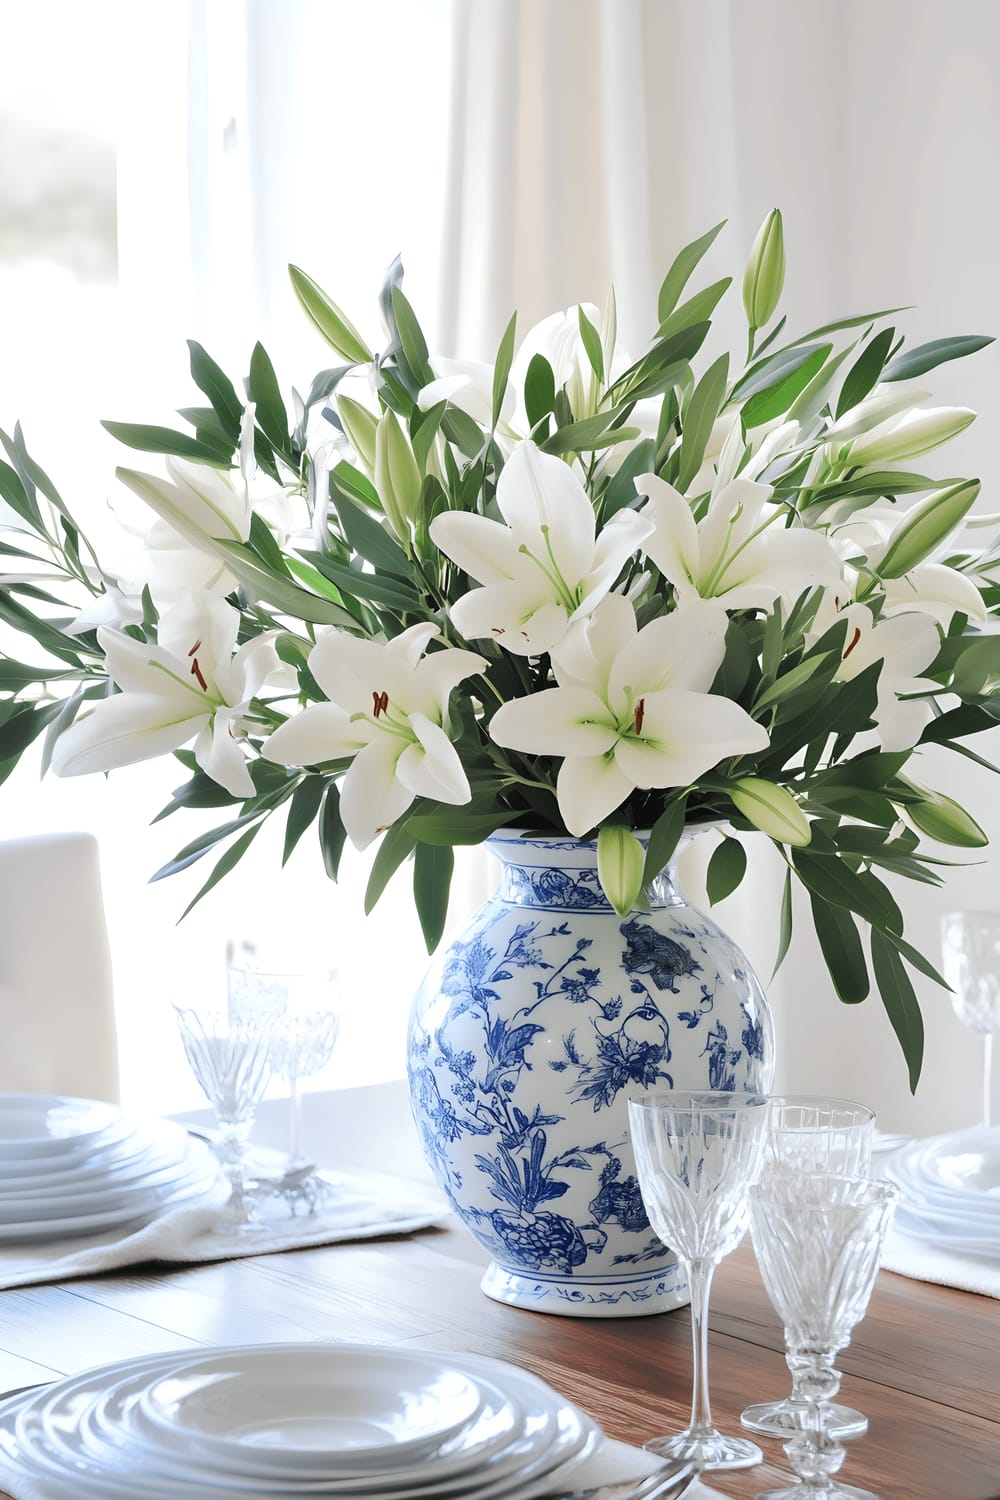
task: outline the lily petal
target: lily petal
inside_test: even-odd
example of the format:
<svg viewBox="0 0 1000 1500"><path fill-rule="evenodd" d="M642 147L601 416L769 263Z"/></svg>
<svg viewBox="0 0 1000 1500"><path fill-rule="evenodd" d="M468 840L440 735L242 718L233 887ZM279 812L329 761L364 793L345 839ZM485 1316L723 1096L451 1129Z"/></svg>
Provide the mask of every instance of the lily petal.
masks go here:
<svg viewBox="0 0 1000 1500"><path fill-rule="evenodd" d="M173 713L164 712L161 717L177 718L210 711L211 705L189 671L189 664L180 662L176 656L154 643L139 641L116 630L102 628L97 631L98 642L104 652L108 671L114 682L125 692L160 698L162 704L168 702L174 705Z"/></svg>
<svg viewBox="0 0 1000 1500"><path fill-rule="evenodd" d="M499 708L493 716L489 726L491 737L499 745L531 754L547 754L569 756L599 755L611 749L616 742L618 731L604 702L595 693L581 687L547 689L535 694L510 700Z"/></svg>
<svg viewBox="0 0 1000 1500"><path fill-rule="evenodd" d="M634 790L634 783L627 778L611 754L565 758L557 776L557 801L567 829L574 837L581 837L621 805Z"/></svg>
<svg viewBox="0 0 1000 1500"><path fill-rule="evenodd" d="M956 613L960 612L979 622L986 622L988 613L979 590L971 580L951 567L930 563L919 566L900 578L886 581L884 611L887 616L909 611L923 612L933 617L945 630Z"/></svg>
<svg viewBox="0 0 1000 1500"><path fill-rule="evenodd" d="M609 678L609 702L621 715L629 711L638 697L670 687L707 693L724 658L728 618L724 609L709 601L697 599L680 605L674 612L648 623L619 654Z"/></svg>
<svg viewBox="0 0 1000 1500"><path fill-rule="evenodd" d="M498 508L520 541L533 540L545 527L557 564L564 577L577 579L588 570L592 560L595 537L595 518L593 505L580 480L561 458L541 452L534 443L526 440L517 447L503 469L497 484L496 500Z"/></svg>
<svg viewBox="0 0 1000 1500"><path fill-rule="evenodd" d="M566 610L543 592L534 578L493 584L470 591L451 607L451 618L457 629L469 639L488 637L500 643L510 652L520 655L532 655L551 650L564 636L568 623Z"/></svg>
<svg viewBox="0 0 1000 1500"><path fill-rule="evenodd" d="M604 599L589 616L574 623L552 653L553 667L560 686L577 686L590 689L607 702L609 675L618 656L637 635L637 626L634 609L631 603L620 595L611 594Z"/></svg>
<svg viewBox="0 0 1000 1500"><path fill-rule="evenodd" d="M373 732L371 725L362 720L352 724L349 716L339 707L331 703L317 703L307 707L278 727L264 743L261 752L264 758L279 764L295 766L311 766L353 755L369 742Z"/></svg>
<svg viewBox="0 0 1000 1500"><path fill-rule="evenodd" d="M413 799L413 794L396 775L401 740L381 734L357 755L344 777L341 787L340 812L348 836L355 847L361 851L406 811Z"/></svg>
<svg viewBox="0 0 1000 1500"><path fill-rule="evenodd" d="M652 520L653 530L645 544L645 551L666 579L679 589L685 586L696 588L700 555L698 528L689 503L675 488L651 473L637 478L637 489L649 496L640 514Z"/></svg>
<svg viewBox="0 0 1000 1500"><path fill-rule="evenodd" d="M462 804L470 801L471 793L468 780L455 747L441 728L420 714L410 716L410 725L417 737L417 743L409 745L398 758L395 775L414 794L452 804Z"/></svg>
<svg viewBox="0 0 1000 1500"><path fill-rule="evenodd" d="M234 738L232 731L233 714L224 709L216 711L210 724L205 724L195 741L194 754L203 771L213 780L234 795L245 799L255 795L255 788L247 766L246 758L238 740Z"/></svg>
<svg viewBox="0 0 1000 1500"><path fill-rule="evenodd" d="M160 696L131 692L123 692L101 701L88 713L80 716L59 737L54 747L51 764L57 775L70 776L114 769L158 756L179 748L190 740L207 721L207 713L200 713L164 723L164 699Z"/></svg>
<svg viewBox="0 0 1000 1500"><path fill-rule="evenodd" d="M484 517L456 511L447 511L435 517L429 528L429 535L434 544L464 572L482 584L489 584L509 578L522 569L522 558L518 551L518 541L508 527Z"/></svg>
<svg viewBox="0 0 1000 1500"><path fill-rule="evenodd" d="M725 698L699 693L669 690L645 697L642 739L621 739L614 753L621 771L637 786L642 788L686 786L723 759L765 750L769 742L768 733L736 704Z"/></svg>

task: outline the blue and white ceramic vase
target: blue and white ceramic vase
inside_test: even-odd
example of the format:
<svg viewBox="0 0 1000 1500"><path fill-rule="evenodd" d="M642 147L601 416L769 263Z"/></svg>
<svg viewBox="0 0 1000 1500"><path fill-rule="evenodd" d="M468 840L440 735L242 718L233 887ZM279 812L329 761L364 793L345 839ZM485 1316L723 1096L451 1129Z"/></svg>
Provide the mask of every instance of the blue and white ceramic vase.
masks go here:
<svg viewBox="0 0 1000 1500"><path fill-rule="evenodd" d="M649 1226L638 1187L628 1128L627 1098L646 1089L768 1090L773 1069L772 1027L764 993L744 956L714 922L685 903L670 867L655 881L649 906L620 919L601 892L595 845L566 838L528 838L506 829L489 841L503 868L500 888L450 946L438 952L415 1000L409 1028L408 1065L412 1106L427 1159L454 1210L493 1258L481 1286L494 1299L529 1309L576 1316L627 1316L663 1312L688 1301L683 1272Z"/></svg>

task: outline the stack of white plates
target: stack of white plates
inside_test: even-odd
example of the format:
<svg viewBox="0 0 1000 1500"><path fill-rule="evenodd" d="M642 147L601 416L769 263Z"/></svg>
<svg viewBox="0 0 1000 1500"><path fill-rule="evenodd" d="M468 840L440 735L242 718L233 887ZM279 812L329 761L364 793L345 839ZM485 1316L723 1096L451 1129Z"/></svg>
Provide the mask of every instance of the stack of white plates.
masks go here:
<svg viewBox="0 0 1000 1500"><path fill-rule="evenodd" d="M356 1345L284 1344L233 1347L199 1354L179 1353L119 1362L13 1398L0 1409L0 1487L6 1466L35 1480L49 1500L201 1500L212 1495L238 1500L272 1500L279 1496L323 1495L384 1500L430 1500L434 1497L523 1500L556 1487L592 1452L602 1437L594 1422L537 1378L505 1363L477 1356Z"/></svg>
<svg viewBox="0 0 1000 1500"><path fill-rule="evenodd" d="M40 1094L0 1094L0 1244L94 1234L149 1220L179 1204L202 1195L219 1179L218 1167L210 1152L177 1124L161 1121L145 1124L131 1119L117 1107L104 1102Z"/></svg>
<svg viewBox="0 0 1000 1500"><path fill-rule="evenodd" d="M894 1220L896 1230L930 1248L982 1258L1000 1264L1000 1127L977 1128L913 1142L896 1153L882 1166L882 1173L898 1186L901 1194Z"/></svg>

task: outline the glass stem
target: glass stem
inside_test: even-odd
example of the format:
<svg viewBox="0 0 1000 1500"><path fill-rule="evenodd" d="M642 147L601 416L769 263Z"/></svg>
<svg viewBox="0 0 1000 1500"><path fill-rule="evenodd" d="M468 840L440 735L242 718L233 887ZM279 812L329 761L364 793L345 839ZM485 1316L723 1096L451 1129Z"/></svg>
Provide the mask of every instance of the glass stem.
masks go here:
<svg viewBox="0 0 1000 1500"><path fill-rule="evenodd" d="M301 1102L298 1074L290 1074L289 1079L289 1153L290 1165L294 1167L303 1164Z"/></svg>
<svg viewBox="0 0 1000 1500"><path fill-rule="evenodd" d="M693 1381L691 1414L689 1432L699 1435L709 1435L713 1430L709 1393L708 1364L708 1307L710 1290L715 1268L714 1262L699 1259L688 1263L687 1270L690 1297L693 1361Z"/></svg>
<svg viewBox="0 0 1000 1500"><path fill-rule="evenodd" d="M984 1036L983 1089L983 1125L990 1128L992 1122L992 1068L993 1032L986 1032Z"/></svg>
<svg viewBox="0 0 1000 1500"><path fill-rule="evenodd" d="M250 1127L248 1122L223 1125L217 1152L220 1161L231 1188L231 1194L226 1210L228 1218L235 1222L244 1223L250 1219L252 1208L252 1201L249 1194L246 1173L246 1148Z"/></svg>

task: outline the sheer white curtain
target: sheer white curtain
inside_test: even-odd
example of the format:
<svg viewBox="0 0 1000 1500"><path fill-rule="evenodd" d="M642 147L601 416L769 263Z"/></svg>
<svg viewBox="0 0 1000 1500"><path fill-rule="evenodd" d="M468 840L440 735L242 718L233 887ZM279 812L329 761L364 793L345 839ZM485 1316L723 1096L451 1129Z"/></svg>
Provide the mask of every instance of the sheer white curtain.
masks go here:
<svg viewBox="0 0 1000 1500"><path fill-rule="evenodd" d="M523 324L584 297L601 304L609 283L616 285L623 341L638 353L654 324L656 287L677 248L723 218L729 225L706 259L705 281L740 269L758 223L774 204L784 212L789 268L784 306L794 326L812 326L848 312L913 303L905 325L913 342L945 333L1000 332L995 250L1000 234L1000 200L993 189L1000 136L1000 111L992 78L1000 47L1000 11L991 0L957 0L945 9L898 0L843 0L836 6L805 0L545 0L457 0L451 172L442 278L446 351L491 358L512 307L520 308ZM977 1039L958 1026L944 992L917 977L927 1025L927 1059L916 1099L911 1099L895 1041L876 996L851 1013L835 999L802 912L792 951L771 989L779 1029L779 1087L850 1094L875 1103L889 1128L943 1129L970 1122L976 1113ZM948 465L984 478L983 508L995 511L998 463L991 415L1000 405L1000 357L994 348L965 365L949 365L932 376L936 397L977 407L985 415L949 450ZM950 872L942 892L901 882L896 889L914 940L936 958L939 914L952 907L997 905L1000 857ZM741 940L766 983L774 962L780 877L776 862L757 849L744 889L719 909L720 920ZM1000 845L1000 781L966 762L928 754L922 776L971 805ZM719 326L742 346L739 299L730 293ZM697 842L687 863L692 891L712 844L710 835ZM982 754L1000 756L1000 730L978 743Z"/></svg>

